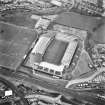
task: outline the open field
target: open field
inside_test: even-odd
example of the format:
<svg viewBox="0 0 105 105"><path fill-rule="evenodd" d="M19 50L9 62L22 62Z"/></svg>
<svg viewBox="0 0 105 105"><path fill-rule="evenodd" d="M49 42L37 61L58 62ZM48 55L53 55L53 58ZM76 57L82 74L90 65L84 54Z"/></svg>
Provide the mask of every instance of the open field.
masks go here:
<svg viewBox="0 0 105 105"><path fill-rule="evenodd" d="M22 61L25 54L27 54L28 50L30 47L32 43L37 37L36 32L33 30L22 28L19 27L14 25L8 24L1 22L0 23L0 66L1 66L14 70L16 70L18 66L19 66Z"/></svg>

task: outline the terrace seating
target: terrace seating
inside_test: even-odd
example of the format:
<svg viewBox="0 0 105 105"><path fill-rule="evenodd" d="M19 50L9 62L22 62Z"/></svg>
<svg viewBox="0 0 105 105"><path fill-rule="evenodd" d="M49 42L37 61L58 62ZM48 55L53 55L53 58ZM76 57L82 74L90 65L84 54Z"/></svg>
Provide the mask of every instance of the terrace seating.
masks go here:
<svg viewBox="0 0 105 105"><path fill-rule="evenodd" d="M41 37L38 41L33 50L32 53L39 53L43 55L45 51L51 40L51 38L49 37Z"/></svg>
<svg viewBox="0 0 105 105"><path fill-rule="evenodd" d="M65 53L61 62L63 65L69 66L69 65L71 61L75 51L78 43L76 42L78 41L71 41L68 46Z"/></svg>

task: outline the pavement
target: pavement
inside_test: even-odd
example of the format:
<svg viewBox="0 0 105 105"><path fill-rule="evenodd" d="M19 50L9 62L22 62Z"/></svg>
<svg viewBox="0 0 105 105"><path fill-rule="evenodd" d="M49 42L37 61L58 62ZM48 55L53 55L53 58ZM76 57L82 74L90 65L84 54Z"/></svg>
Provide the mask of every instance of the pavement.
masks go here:
<svg viewBox="0 0 105 105"><path fill-rule="evenodd" d="M6 76L0 74L1 77L6 78L4 79L11 81L11 79L13 83L19 82L21 82L23 80L24 85L26 85L26 82L29 86L30 84L30 87L33 87L33 89L37 87L35 86L39 86L38 85L43 87L44 88L51 90L53 90L54 93L54 91L58 93L59 93L67 98L67 99L72 100L73 98L74 97L79 100L84 100L92 103L96 105L104 105L105 101L104 99L97 97L97 94L86 91L76 91L62 87L60 85L48 83L43 80L39 80L41 79L34 77L36 78L30 77L32 78L27 78L21 75L15 73L15 74L13 73L12 75L12 73L8 76L4 75ZM79 103L75 101L73 101L76 103ZM74 105L78 105L80 104L76 104ZM14 82L13 81L14 79Z"/></svg>

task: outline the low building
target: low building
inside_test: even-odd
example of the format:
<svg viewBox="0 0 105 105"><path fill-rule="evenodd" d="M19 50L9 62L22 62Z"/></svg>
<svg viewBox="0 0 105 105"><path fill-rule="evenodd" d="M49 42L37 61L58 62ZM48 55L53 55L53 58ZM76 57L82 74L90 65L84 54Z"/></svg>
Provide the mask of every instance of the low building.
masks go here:
<svg viewBox="0 0 105 105"><path fill-rule="evenodd" d="M75 0L75 3L72 11L77 12L84 15L95 16L102 16L103 12L104 12L104 8L102 6L103 3L100 1L96 0L90 1L92 0Z"/></svg>

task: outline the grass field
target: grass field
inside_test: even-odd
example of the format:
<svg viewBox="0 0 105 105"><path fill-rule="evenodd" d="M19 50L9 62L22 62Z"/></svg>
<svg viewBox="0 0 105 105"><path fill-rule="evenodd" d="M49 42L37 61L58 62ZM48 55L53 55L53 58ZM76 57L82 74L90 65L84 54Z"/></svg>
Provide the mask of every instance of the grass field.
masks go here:
<svg viewBox="0 0 105 105"><path fill-rule="evenodd" d="M48 61L47 62L55 64L60 65L61 61L62 58L64 54L67 47L68 43L60 41L55 39L55 40L52 41L52 42L47 49L44 56L44 61Z"/></svg>
<svg viewBox="0 0 105 105"><path fill-rule="evenodd" d="M31 14L28 12L23 12L23 13L16 11L10 13L9 12L1 18L0 19L2 21L14 24L20 26L29 27L27 28L32 28L33 29L35 25L36 21L36 20L31 19ZM15 13L14 14L14 12L15 12Z"/></svg>
<svg viewBox="0 0 105 105"><path fill-rule="evenodd" d="M0 66L7 67L5 68L13 69L13 70L17 68L20 64L22 61L24 56L28 51L28 50L30 47L33 41L35 41L35 40L37 37L36 32L33 30L22 28L14 25L1 22L0 23Z"/></svg>

